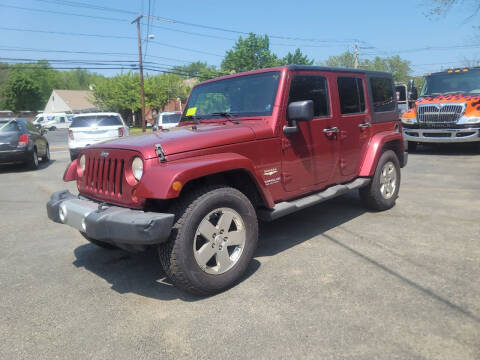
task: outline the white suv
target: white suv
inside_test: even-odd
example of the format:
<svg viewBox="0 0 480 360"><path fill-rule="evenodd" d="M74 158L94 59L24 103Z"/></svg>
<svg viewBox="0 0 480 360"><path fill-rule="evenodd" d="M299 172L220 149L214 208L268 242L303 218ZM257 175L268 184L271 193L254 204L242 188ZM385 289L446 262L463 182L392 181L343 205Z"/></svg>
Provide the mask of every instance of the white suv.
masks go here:
<svg viewBox="0 0 480 360"><path fill-rule="evenodd" d="M71 123L73 115L68 115L64 113L42 113L37 115L35 119L33 120L33 124L38 128L42 127L51 131L58 129L67 129Z"/></svg>
<svg viewBox="0 0 480 360"><path fill-rule="evenodd" d="M96 143L129 135L129 130L119 113L86 113L84 114L80 114L75 116L69 128L68 135L68 144L70 152L70 156L72 161L77 158L78 155L81 150L88 146Z"/></svg>
<svg viewBox="0 0 480 360"><path fill-rule="evenodd" d="M177 111L173 112L161 112L159 115L155 125L157 130L158 129L167 129L178 126L181 116L181 112Z"/></svg>

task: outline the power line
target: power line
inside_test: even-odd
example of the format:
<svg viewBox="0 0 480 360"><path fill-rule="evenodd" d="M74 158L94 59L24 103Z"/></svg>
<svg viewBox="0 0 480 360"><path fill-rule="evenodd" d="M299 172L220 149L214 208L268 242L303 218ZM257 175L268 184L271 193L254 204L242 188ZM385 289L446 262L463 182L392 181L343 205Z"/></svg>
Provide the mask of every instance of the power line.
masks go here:
<svg viewBox="0 0 480 360"><path fill-rule="evenodd" d="M129 14L136 14L135 12L123 9L94 5L80 2L59 0L34 0L38 1L75 7L99 10L110 12L113 12ZM240 34L243 35L249 35L253 31L243 31L235 30L188 22L166 17L160 19L166 20L171 23L207 29L217 31ZM359 41L357 39L345 39L337 40L331 39L329 40L325 39L307 38L283 36L264 33L266 35L270 38L295 41L319 42L322 43L350 43L353 41ZM361 44L366 42L360 41Z"/></svg>
<svg viewBox="0 0 480 360"><path fill-rule="evenodd" d="M49 31L41 30L23 29L15 28L4 27L0 27L0 30L12 31L27 32L39 33L52 34L72 36L76 36L95 37L101 38L124 39L136 39L135 37L127 36L114 35L94 34L81 33L67 32ZM212 53L205 51L182 47L154 41L151 41L151 43L163 46L182 50L190 52L202 54L219 57L223 57L223 55Z"/></svg>

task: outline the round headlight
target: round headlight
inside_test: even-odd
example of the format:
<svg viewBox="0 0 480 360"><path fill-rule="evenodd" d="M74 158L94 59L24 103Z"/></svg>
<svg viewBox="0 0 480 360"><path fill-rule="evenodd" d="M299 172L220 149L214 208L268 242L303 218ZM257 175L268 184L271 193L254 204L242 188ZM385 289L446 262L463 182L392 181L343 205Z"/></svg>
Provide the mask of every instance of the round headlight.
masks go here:
<svg viewBox="0 0 480 360"><path fill-rule="evenodd" d="M79 166L82 171L85 170L85 163L86 165L85 155L81 155L80 159L79 160Z"/></svg>
<svg viewBox="0 0 480 360"><path fill-rule="evenodd" d="M132 172L134 176L137 181L141 181L140 180L143 174L143 162L141 158L139 157L135 157L132 163Z"/></svg>

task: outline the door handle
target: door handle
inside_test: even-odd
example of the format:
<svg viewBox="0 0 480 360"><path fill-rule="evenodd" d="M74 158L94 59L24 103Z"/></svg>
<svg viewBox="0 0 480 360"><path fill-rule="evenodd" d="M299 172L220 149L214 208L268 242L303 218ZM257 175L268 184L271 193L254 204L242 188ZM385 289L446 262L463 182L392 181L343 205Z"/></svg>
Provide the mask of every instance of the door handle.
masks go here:
<svg viewBox="0 0 480 360"><path fill-rule="evenodd" d="M371 127L371 123L362 123L358 125L359 127L359 128L363 129Z"/></svg>
<svg viewBox="0 0 480 360"><path fill-rule="evenodd" d="M329 128L323 129L324 134L329 135L335 134L339 132L339 128L337 127L331 127L333 128Z"/></svg>

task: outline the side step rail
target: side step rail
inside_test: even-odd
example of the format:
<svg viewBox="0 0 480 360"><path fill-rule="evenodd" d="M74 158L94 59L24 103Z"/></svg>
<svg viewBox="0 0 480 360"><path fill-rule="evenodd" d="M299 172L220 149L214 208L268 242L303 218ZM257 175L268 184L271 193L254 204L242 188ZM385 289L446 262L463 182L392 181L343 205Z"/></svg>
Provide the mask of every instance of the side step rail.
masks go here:
<svg viewBox="0 0 480 360"><path fill-rule="evenodd" d="M300 210L320 203L338 196L355 189L360 188L369 184L371 180L370 178L358 178L353 181L345 184L335 185L324 190L292 201L285 201L276 204L273 209L262 209L258 211L258 217L262 220L267 221L271 221L290 214Z"/></svg>

